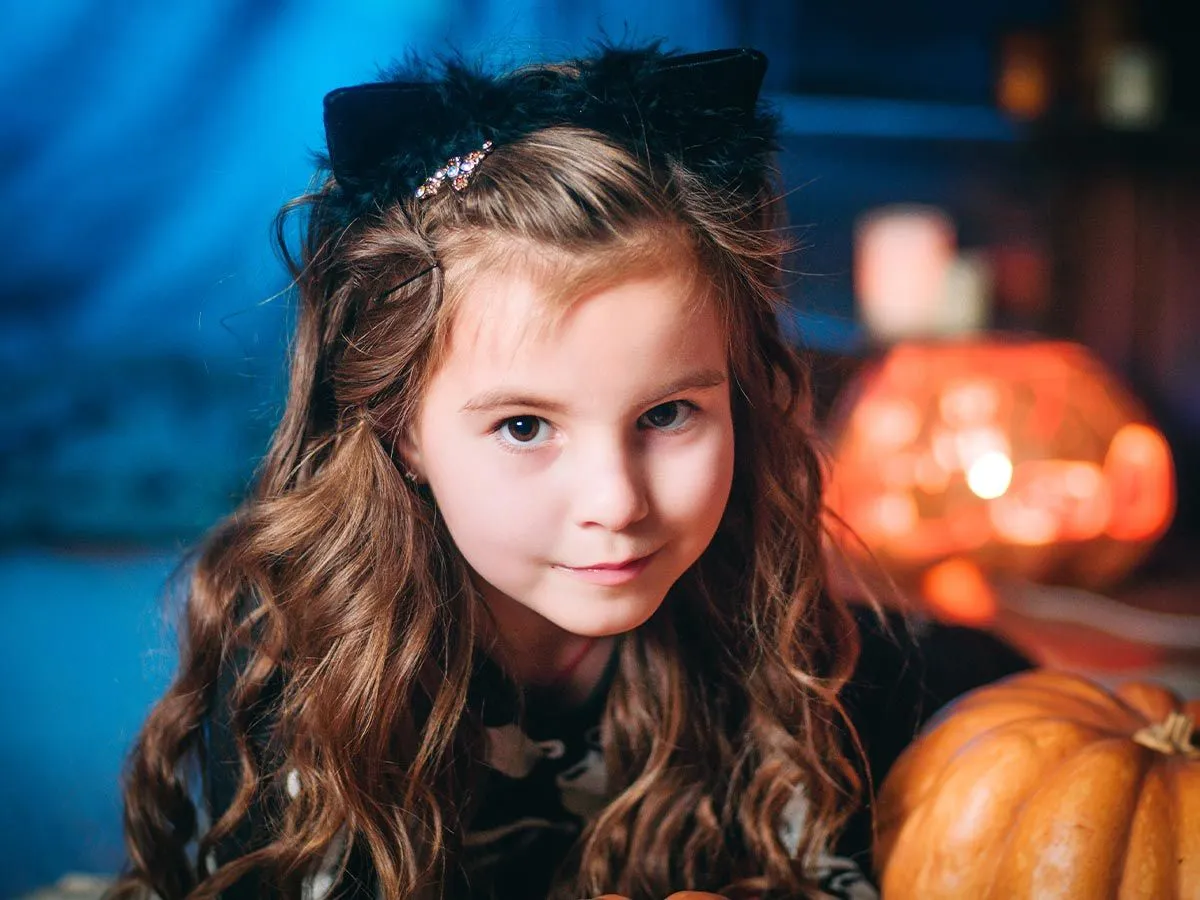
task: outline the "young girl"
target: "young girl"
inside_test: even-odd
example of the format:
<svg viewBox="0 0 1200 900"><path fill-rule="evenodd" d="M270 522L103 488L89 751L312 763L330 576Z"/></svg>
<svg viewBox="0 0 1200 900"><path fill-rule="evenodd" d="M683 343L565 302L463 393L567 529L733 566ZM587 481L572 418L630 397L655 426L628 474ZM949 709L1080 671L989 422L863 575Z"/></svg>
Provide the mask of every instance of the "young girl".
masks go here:
<svg viewBox="0 0 1200 900"><path fill-rule="evenodd" d="M822 591L821 475L810 427L804 371L778 329L782 240L771 168L777 125L757 100L766 60L752 50L677 56L651 49L602 49L588 58L491 77L457 64L335 92L326 98L329 177L293 207L308 214L302 250L292 264L300 305L287 405L252 497L211 535L191 573L182 664L176 682L150 715L133 753L125 796L129 867L114 896L205 897L589 897L608 892L655 900L685 888L737 897L874 896L852 863L831 855L860 798L852 728L841 698L861 643L852 613Z"/></svg>

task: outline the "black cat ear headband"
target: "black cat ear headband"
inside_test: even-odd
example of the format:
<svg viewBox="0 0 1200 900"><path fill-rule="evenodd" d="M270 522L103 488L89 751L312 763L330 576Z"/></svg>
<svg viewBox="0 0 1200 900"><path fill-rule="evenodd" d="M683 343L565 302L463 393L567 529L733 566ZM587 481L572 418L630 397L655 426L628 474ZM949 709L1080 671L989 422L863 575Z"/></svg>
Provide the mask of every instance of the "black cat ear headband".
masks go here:
<svg viewBox="0 0 1200 900"><path fill-rule="evenodd" d="M416 66L386 74L381 81L334 90L324 98L324 113L328 150L327 164L338 186L324 208L344 223L411 196L430 197L447 187L461 192L492 149L553 125L571 125L601 132L653 167L674 160L715 189L755 195L765 183L777 135L777 118L759 104L759 92L768 61L762 53L748 48L683 55L665 52L655 45L641 48L601 47L595 54L554 66L533 67L501 75L488 75L457 60L442 62L439 70Z"/></svg>

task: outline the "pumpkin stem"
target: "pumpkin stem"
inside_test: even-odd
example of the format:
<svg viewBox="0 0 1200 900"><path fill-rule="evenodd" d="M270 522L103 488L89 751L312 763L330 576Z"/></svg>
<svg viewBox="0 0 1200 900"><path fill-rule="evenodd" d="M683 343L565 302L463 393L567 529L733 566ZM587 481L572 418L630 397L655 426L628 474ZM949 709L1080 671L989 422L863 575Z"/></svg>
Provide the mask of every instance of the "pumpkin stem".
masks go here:
<svg viewBox="0 0 1200 900"><path fill-rule="evenodd" d="M1139 744L1167 755L1180 754L1192 759L1200 758L1200 749L1192 744L1195 723L1192 717L1171 711L1165 721L1144 727L1133 735L1133 740Z"/></svg>

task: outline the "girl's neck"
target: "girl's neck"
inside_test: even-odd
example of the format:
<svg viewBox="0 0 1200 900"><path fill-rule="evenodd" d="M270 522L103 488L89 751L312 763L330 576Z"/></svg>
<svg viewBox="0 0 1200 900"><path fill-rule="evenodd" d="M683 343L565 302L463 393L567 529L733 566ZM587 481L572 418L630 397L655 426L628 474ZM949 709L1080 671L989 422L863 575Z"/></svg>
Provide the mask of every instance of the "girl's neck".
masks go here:
<svg viewBox="0 0 1200 900"><path fill-rule="evenodd" d="M610 636L594 637L577 635L560 628L526 607L505 598L494 602L485 599L492 613L489 631L489 654L519 685L543 693L549 693L567 704L584 701L600 681L616 644L616 639Z"/></svg>

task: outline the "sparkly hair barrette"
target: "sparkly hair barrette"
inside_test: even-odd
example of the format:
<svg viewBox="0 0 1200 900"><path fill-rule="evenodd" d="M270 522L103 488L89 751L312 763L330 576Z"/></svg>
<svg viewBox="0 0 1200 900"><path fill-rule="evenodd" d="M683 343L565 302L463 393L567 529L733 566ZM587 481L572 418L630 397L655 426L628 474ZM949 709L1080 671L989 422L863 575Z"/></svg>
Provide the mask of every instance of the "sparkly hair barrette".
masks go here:
<svg viewBox="0 0 1200 900"><path fill-rule="evenodd" d="M493 143L488 139L481 147L461 157L457 156L451 158L413 192L418 199L425 199L438 193L448 179L456 192L462 192L468 185L471 177L477 166L493 150Z"/></svg>

